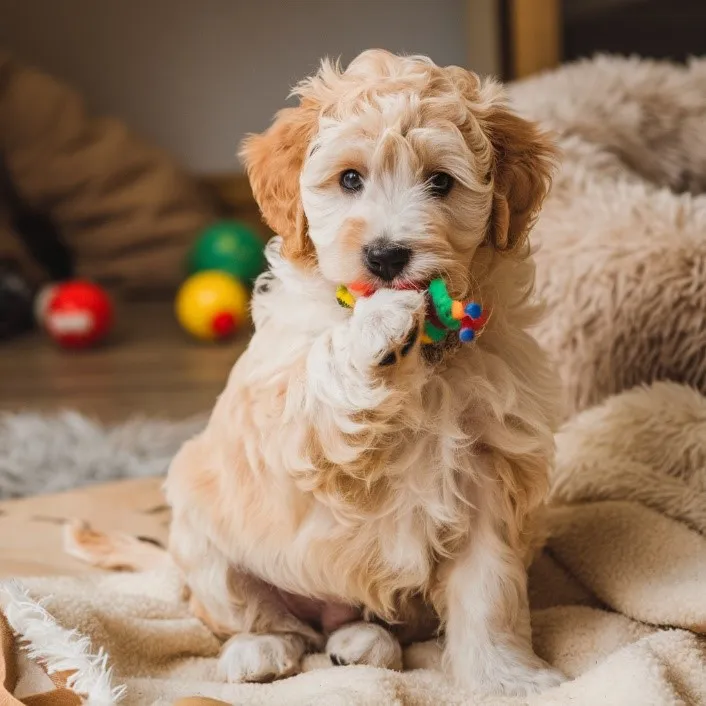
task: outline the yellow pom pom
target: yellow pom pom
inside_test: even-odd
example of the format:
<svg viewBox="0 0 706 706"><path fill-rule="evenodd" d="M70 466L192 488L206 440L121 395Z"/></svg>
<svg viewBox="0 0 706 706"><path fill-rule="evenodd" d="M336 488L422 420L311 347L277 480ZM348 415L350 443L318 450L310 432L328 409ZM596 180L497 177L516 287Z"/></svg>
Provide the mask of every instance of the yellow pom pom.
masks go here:
<svg viewBox="0 0 706 706"><path fill-rule="evenodd" d="M338 303L342 306L346 308L354 308L356 299L353 295L345 285L338 285L336 292L336 296Z"/></svg>
<svg viewBox="0 0 706 706"><path fill-rule="evenodd" d="M175 305L176 315L181 325L188 333L201 340L217 340L227 338L245 323L248 317L248 291L238 280L222 271L202 271L191 276L183 284L178 292Z"/></svg>

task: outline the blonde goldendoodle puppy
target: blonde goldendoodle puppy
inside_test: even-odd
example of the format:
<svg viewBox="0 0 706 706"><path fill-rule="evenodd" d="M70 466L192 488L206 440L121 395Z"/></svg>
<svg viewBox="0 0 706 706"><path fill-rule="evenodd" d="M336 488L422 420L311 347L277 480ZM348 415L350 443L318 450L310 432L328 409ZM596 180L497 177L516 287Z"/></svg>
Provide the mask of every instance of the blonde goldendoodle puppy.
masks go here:
<svg viewBox="0 0 706 706"><path fill-rule="evenodd" d="M443 631L446 667L461 686L520 695L554 685L562 678L532 652L525 574L554 449L556 382L543 353L528 332L538 317L531 300L534 272L526 237L548 189L555 152L551 143L534 125L507 110L500 85L457 67L441 68L425 57L399 57L383 51L367 51L342 70L328 62L296 88L299 105L281 111L268 131L247 138L242 152L254 192L267 222L279 235L267 248L271 269L257 282L253 299L254 337L232 372L205 431L184 445L171 466L166 490L174 512L170 550L183 571L195 613L226 641L220 663L226 679L257 681L296 673L304 652L324 646L334 662L401 667L401 643ZM420 334L426 312L424 289L434 277L443 277L454 297L479 300L490 317L482 334L469 346L450 336L445 342L423 346ZM336 285L363 281L371 293L351 310L338 306Z"/></svg>

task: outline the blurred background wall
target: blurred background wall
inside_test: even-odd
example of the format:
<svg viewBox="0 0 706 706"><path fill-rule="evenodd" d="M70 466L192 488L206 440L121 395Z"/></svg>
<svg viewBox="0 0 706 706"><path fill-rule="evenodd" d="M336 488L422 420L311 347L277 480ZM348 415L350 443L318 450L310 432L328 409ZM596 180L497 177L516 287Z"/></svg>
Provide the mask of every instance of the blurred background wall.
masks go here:
<svg viewBox="0 0 706 706"><path fill-rule="evenodd" d="M168 150L190 170L204 174L231 174L240 170L235 153L244 133L264 129L296 80L314 71L320 56L340 56L345 63L366 47L384 47L396 52L429 54L440 64L458 64L508 79L528 74L598 52L630 54L677 60L706 53L706 0L49 0L47 0L0 0L0 47L7 47L22 59L74 84L85 96L92 111L122 118L135 130Z"/></svg>
<svg viewBox="0 0 706 706"><path fill-rule="evenodd" d="M0 43L23 59L67 80L84 93L92 110L121 117L134 129L169 150L191 170L203 173L233 172L239 169L234 151L244 133L263 129L283 102L293 82L314 70L321 55L341 56L345 62L367 47L382 47L398 52L430 54L439 64L471 65L481 73L498 73L497 9L495 0L330 0L0 0Z"/></svg>

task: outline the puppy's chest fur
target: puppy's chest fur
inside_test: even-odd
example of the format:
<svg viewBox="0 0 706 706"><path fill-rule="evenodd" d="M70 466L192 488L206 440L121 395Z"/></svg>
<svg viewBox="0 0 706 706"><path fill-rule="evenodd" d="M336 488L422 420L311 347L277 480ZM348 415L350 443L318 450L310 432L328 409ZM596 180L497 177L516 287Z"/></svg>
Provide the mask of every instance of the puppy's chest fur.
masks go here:
<svg viewBox="0 0 706 706"><path fill-rule="evenodd" d="M389 454L389 471L366 492L367 484L340 473L327 489L302 493L290 508L291 533L286 541L275 540L278 568L272 574L263 566L265 579L293 592L325 598L340 599L360 605L387 619L397 619L401 607L411 598L432 588L439 559L454 554L467 537L472 520L473 485L457 466L462 462L459 452L450 452L453 462L444 462L446 451L444 438L429 431L427 438L415 440L414 453ZM303 509L295 519L296 506ZM287 566L286 578L280 569Z"/></svg>
<svg viewBox="0 0 706 706"><path fill-rule="evenodd" d="M310 321L350 315L337 309L333 297L309 297L307 320L288 303L293 300L281 278L268 275L265 288L256 289L254 312L258 329L243 365L261 367L264 356L271 363L259 393L271 398L273 406L283 405L280 443L274 447L252 448L249 454L262 453L261 463L281 478L282 484L267 501L268 513L281 519L280 529L268 536L257 552L248 552L248 567L270 583L290 592L354 602L388 618L394 618L398 607L409 597L430 589L440 558L453 554L469 535L476 496L474 445L467 428L473 425L469 401L472 397L467 386L469 355L452 365L423 363L416 404L407 403L395 412L395 423L378 425L373 414L369 419L352 411L358 431L351 433L339 419L351 417L335 409L319 409L316 425L301 417L288 418L285 398L297 400L295 361L316 331L306 331ZM298 333L285 336L288 346L272 346L275 337L294 330ZM331 413L330 424L321 425L321 416ZM284 371L277 391L277 369ZM239 376L249 378L247 369Z"/></svg>
<svg viewBox="0 0 706 706"><path fill-rule="evenodd" d="M441 376L432 378L420 396L423 407L415 411L426 419L422 428L405 427L403 421L396 433L385 438L383 447L373 436L367 442L371 444L348 465L331 462L318 446L311 451L310 429L294 429L293 436L302 435L302 457L273 459L286 473L287 492L270 499L271 512L287 518L285 532L276 531L269 539L271 551L250 554L253 570L266 580L288 591L324 598L340 599L363 606L386 619L396 619L407 600L432 588L440 559L454 554L467 539L473 519L472 505L477 501L473 467L479 462L462 426L462 390L454 390L452 384Z"/></svg>

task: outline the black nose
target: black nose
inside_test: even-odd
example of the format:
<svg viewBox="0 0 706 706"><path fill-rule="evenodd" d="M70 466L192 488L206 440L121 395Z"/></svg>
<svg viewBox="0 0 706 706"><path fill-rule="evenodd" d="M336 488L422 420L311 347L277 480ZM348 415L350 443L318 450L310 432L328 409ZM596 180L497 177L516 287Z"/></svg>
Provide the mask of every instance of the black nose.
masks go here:
<svg viewBox="0 0 706 706"><path fill-rule="evenodd" d="M367 246L364 253L365 263L370 272L374 275L386 281L391 281L404 270L410 259L412 253L409 248L394 244L384 243L373 243Z"/></svg>

